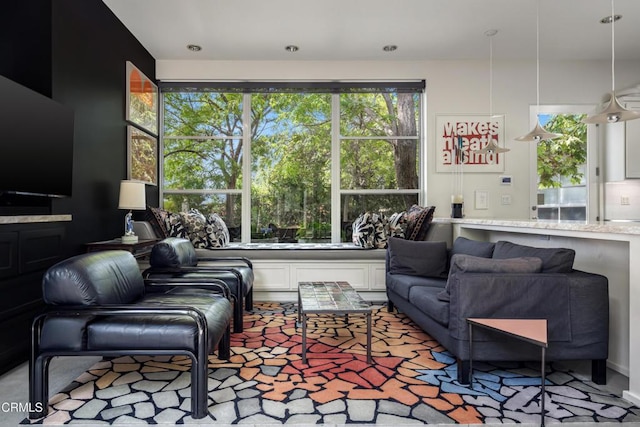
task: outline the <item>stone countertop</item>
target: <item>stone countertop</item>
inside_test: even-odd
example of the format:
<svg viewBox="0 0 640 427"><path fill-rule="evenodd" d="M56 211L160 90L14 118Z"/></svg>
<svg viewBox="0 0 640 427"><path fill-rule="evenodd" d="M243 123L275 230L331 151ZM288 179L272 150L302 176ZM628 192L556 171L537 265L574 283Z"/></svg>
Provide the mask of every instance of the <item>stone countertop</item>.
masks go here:
<svg viewBox="0 0 640 427"><path fill-rule="evenodd" d="M613 222L605 221L597 222L569 221L519 220L495 219L475 219L466 218L462 219L451 219L452 224L499 227L530 228L544 230L569 231L636 235L640 235L640 223L636 222Z"/></svg>
<svg viewBox="0 0 640 427"><path fill-rule="evenodd" d="M73 217L69 214L61 214L59 215L28 215L6 216L0 216L0 224L7 224L30 223L62 222L71 221Z"/></svg>

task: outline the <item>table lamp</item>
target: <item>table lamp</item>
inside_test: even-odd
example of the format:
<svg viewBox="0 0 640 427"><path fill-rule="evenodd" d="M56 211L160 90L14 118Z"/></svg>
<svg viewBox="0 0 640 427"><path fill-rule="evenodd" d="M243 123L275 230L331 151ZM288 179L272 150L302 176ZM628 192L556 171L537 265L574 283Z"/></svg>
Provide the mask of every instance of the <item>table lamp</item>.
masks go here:
<svg viewBox="0 0 640 427"><path fill-rule="evenodd" d="M134 243L138 242L138 236L134 234L133 227L132 210L143 210L146 208L145 185L143 182L127 180L122 180L120 184L119 203L119 209L128 209L129 211L125 216L125 220L124 224L125 228L125 232L122 238L122 243Z"/></svg>

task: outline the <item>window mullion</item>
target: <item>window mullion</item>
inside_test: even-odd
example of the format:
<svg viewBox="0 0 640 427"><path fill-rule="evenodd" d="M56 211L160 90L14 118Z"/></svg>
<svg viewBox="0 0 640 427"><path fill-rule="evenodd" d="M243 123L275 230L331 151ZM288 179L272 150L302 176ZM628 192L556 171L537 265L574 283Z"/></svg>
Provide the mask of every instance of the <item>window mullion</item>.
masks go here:
<svg viewBox="0 0 640 427"><path fill-rule="evenodd" d="M331 230L332 242L336 243L341 241L341 211L340 188L340 172L341 174L340 164L340 94L332 94L331 97L331 185Z"/></svg>
<svg viewBox="0 0 640 427"><path fill-rule="evenodd" d="M251 94L245 93L243 97L242 128L242 145L243 161L242 168L243 172L242 187L242 210L241 215L242 219L241 236L241 241L248 244L251 240L251 137Z"/></svg>

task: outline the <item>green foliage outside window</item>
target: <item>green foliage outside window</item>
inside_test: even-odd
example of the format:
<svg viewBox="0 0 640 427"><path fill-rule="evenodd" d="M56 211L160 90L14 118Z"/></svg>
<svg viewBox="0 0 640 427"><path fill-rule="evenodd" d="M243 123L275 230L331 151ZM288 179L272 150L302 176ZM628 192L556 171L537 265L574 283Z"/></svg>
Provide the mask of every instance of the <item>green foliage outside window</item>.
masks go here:
<svg viewBox="0 0 640 427"><path fill-rule="evenodd" d="M251 95L251 229L253 238L272 238L280 235L327 239L331 237L331 170L332 152L331 93L269 93ZM237 190L242 188L242 161L246 153L242 143L243 94L236 93L201 92L167 92L164 96L164 169L165 209L176 210L193 207L215 211L222 215L229 226L241 226L241 198L239 194L214 197L210 194L194 194L201 190ZM340 180L342 188L350 190L367 189L390 190L390 194L365 195L349 194L342 197L341 230L365 210L401 211L417 201L417 194L402 195L392 194L395 189L418 189L418 94L357 93L340 96L340 127L343 138L340 142ZM172 190L192 190L193 194L171 193ZM356 203L363 198L367 200L366 205ZM412 138L394 138L405 135ZM351 238L345 234L343 240Z"/></svg>
<svg viewBox="0 0 640 427"><path fill-rule="evenodd" d="M545 126L548 131L562 134L557 138L539 142L537 148L539 185L539 189L560 188L564 179L575 185L579 184L584 180L584 175L579 168L587 162L587 125L581 122L585 115L578 115L560 114L553 117Z"/></svg>

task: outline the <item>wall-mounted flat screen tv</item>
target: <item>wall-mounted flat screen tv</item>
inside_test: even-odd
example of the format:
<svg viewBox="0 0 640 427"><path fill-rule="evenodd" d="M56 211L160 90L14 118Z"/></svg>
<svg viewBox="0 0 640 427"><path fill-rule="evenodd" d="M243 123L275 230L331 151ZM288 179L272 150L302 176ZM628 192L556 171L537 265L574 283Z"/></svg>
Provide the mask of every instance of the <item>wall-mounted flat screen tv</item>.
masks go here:
<svg viewBox="0 0 640 427"><path fill-rule="evenodd" d="M0 194L15 194L38 195L53 197L71 196L72 188L74 125L74 114L72 110L55 101L0 75Z"/></svg>

